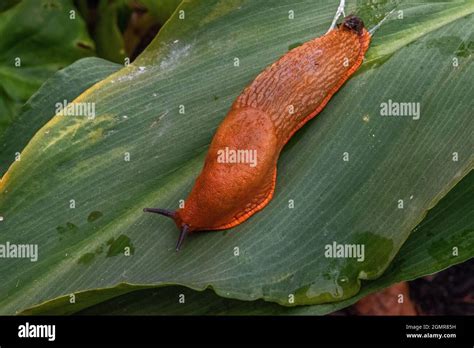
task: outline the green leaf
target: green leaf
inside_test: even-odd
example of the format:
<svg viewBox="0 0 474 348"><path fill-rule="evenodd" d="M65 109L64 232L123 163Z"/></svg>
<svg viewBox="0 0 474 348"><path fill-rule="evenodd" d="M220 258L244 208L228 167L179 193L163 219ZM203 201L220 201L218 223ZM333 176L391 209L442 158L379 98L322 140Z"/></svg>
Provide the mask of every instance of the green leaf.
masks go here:
<svg viewBox="0 0 474 348"><path fill-rule="evenodd" d="M76 60L93 54L94 46L87 33L84 22L76 12L75 19L70 19L70 11L76 11L71 1L45 0L24 0L20 2L8 1L2 6L0 14L0 136L12 122L13 122L19 111L22 104L39 88L42 83L56 71L70 64Z"/></svg>
<svg viewBox="0 0 474 348"><path fill-rule="evenodd" d="M144 5L149 12L160 24L164 24L180 4L181 0L163 0L159 1L149 0L139 0L140 3Z"/></svg>
<svg viewBox="0 0 474 348"><path fill-rule="evenodd" d="M429 212L421 224L416 227L387 270L381 277L375 280L363 282L361 290L357 295L349 299L334 303L308 306L286 307L262 301L239 301L220 297L210 290L198 292L182 287L172 286L136 291L118 297L89 308L80 313L88 315L96 314L173 315L242 315L259 314L268 315L272 314L299 315L311 314L322 315L347 307L367 295L399 282L410 280L439 271L455 263L461 263L472 257L474 242L474 172L471 172L459 183ZM21 313L30 315L41 314L70 314L88 306L88 302L93 303L100 298L104 299L117 295L117 289L110 291L93 291L82 293L80 297L81 301L73 305L69 303L69 297L56 299ZM185 303L179 303L181 293L185 296ZM123 293L131 290L124 287Z"/></svg>
<svg viewBox="0 0 474 348"><path fill-rule="evenodd" d="M201 168L209 141L235 98L258 73L297 43L307 41L326 32L334 13L334 4L310 2L187 1L178 8L186 13L185 21L173 15L144 53L133 64L103 80L78 97L75 102L95 103L96 118L55 116L32 139L0 183L1 242L39 244L39 261L6 258L0 262L0 273L5 275L0 288L0 313L13 313L59 296L77 292L79 304L82 291L95 289L96 300L86 299L86 306L106 299L101 289L110 288L109 297L135 289L128 285L112 288L121 283L143 286L183 285L198 291L210 287L220 296L246 300L264 299L288 305L289 295L295 295L294 305L341 301L357 294L362 280L380 277L416 225L437 202L472 169L472 80L474 72L471 56L458 55L459 67L452 64L457 51L447 51L439 39L453 37L469 46L474 9L473 2L408 2L402 6L406 20L391 20L377 32L364 67L338 93L320 115L299 131L286 147L278 163L277 189L273 201L261 212L232 230L191 235L180 254L173 251L178 232L170 219L142 214L143 206L175 208L185 198ZM380 106L389 100L421 103L421 119L380 116ZM364 244L366 252L365 260L325 258L325 246L332 243ZM346 12L372 11L351 2ZM287 18L290 9L297 15L294 21ZM240 57L240 67L233 67L234 57ZM295 209L288 209L289 200L295 201ZM343 161L344 152L349 152L350 161ZM179 114L180 105L185 105L185 114ZM239 247L240 256L234 256L234 247ZM132 253L126 257L124 247Z"/></svg>
<svg viewBox="0 0 474 348"><path fill-rule="evenodd" d="M37 92L23 105L20 113L13 124L2 134L0 132L0 175L4 174L20 152L37 131L48 121L55 112L57 102L63 104L64 100L69 102L73 100L85 90L97 82L121 68L122 66L97 58L90 57L82 59L63 69L57 72L41 86Z"/></svg>
<svg viewBox="0 0 474 348"><path fill-rule="evenodd" d="M0 3L0 12L2 12L14 6L22 0L5 0Z"/></svg>
<svg viewBox="0 0 474 348"><path fill-rule="evenodd" d="M97 53L99 57L118 63L123 63L125 56L124 42L122 33L119 28L118 15L119 7L125 5L120 1L101 0L98 7L98 13L97 24L95 30L95 39L97 47Z"/></svg>

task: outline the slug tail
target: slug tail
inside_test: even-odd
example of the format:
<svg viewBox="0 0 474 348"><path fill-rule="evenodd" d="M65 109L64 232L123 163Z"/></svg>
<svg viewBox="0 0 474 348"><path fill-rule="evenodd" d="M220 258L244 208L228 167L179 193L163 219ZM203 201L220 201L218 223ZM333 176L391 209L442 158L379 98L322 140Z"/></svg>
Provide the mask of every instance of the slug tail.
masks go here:
<svg viewBox="0 0 474 348"><path fill-rule="evenodd" d="M175 217L176 213L177 212L169 210L157 208L144 208L143 211L145 212L156 213L165 216L173 218Z"/></svg>

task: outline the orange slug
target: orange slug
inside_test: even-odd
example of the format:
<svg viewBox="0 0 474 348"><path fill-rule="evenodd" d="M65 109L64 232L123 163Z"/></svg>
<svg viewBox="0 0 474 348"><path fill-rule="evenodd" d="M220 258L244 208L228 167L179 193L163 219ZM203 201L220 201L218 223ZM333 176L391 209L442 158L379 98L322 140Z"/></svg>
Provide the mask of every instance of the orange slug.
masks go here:
<svg viewBox="0 0 474 348"><path fill-rule="evenodd" d="M362 20L352 14L344 19L343 23L322 36L314 39L290 51L258 75L252 83L238 96L227 115L218 128L212 141L202 170L183 208L173 211L155 208L145 208L144 211L161 214L172 218L181 231L176 248L178 251L186 235L195 231L228 229L240 224L267 205L272 198L275 189L278 157L282 149L295 132L321 111L336 92L359 67L370 44L371 35L365 28ZM252 153L256 155L252 163L248 163Z"/></svg>

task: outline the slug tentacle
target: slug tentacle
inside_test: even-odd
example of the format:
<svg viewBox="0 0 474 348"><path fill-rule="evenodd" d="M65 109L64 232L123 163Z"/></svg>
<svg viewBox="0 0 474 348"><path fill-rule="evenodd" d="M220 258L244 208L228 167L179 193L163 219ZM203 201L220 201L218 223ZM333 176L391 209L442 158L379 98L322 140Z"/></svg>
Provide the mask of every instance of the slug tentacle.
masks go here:
<svg viewBox="0 0 474 348"><path fill-rule="evenodd" d="M156 208L144 208L143 211L146 212L156 213L162 215L173 218L175 217L176 212L174 211L164 209Z"/></svg>
<svg viewBox="0 0 474 348"><path fill-rule="evenodd" d="M166 210L168 209L154 208L144 208L143 211L146 212L156 213L162 215L169 217L173 219L180 229L180 235L179 235L176 247L176 252L177 250L178 252L182 245L185 238L190 231L190 227L188 224L182 223L176 212L177 211Z"/></svg>
<svg viewBox="0 0 474 348"><path fill-rule="evenodd" d="M177 243L176 247L176 251L179 251L183 243L183 242L189 231L189 227L187 224L183 224L182 228L181 229L179 237Z"/></svg>

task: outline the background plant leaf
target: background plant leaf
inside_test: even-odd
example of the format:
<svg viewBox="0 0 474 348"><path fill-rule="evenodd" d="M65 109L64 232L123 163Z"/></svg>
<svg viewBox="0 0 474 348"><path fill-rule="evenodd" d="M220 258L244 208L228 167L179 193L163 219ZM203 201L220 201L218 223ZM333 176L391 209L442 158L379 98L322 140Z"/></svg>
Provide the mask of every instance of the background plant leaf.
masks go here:
<svg viewBox="0 0 474 348"><path fill-rule="evenodd" d="M56 71L83 57L94 55L94 45L88 35L83 21L77 12L74 19L70 19L70 11L77 11L70 0L61 1L57 0L24 0L20 2L7 1L2 8L3 12L0 12L0 137L4 133L5 129L13 122L21 107L46 79ZM16 58L21 58L21 66L15 66Z"/></svg>
<svg viewBox="0 0 474 348"><path fill-rule="evenodd" d="M162 26L168 19L172 14L178 6L182 0L163 0L159 1L147 0L139 0L139 3L143 4L152 16L157 19Z"/></svg>
<svg viewBox="0 0 474 348"><path fill-rule="evenodd" d="M0 133L0 175L3 175L15 159L17 153L19 153L33 136L51 117L55 113L56 107L55 103L63 103L64 99L69 102L73 100L82 92L107 76L120 69L123 66L94 57L82 59L57 72L41 86L37 92L22 106L21 111L19 115L11 126L7 128L3 134ZM64 88L66 84L68 88Z"/></svg>
<svg viewBox="0 0 474 348"><path fill-rule="evenodd" d="M288 305L288 295L296 295L295 305L344 300L358 293L361 279L373 279L381 275L425 213L472 169L472 78L474 74L471 55L457 55L458 50L446 50L439 38L455 37L462 43L472 42L474 3L407 2L401 5L406 20L391 20L376 34L366 66L342 88L318 118L306 126L287 145L278 164L278 182L275 198L265 210L231 231L206 233L190 237L181 253L172 252L177 233L172 221L142 214L143 206L176 207L179 199L184 199L200 170L209 140L237 94L265 67L296 44L325 33L334 13L334 5L323 1L286 2L216 1L182 3L187 19L171 18L145 52L130 67L122 69L83 93L75 102L96 103L97 116L92 122L84 117L68 118L55 116L31 141L1 181L0 210L4 217L0 242L39 243L40 258L37 263L14 259L1 260L0 272L6 276L0 287L0 312L13 313L55 297L84 290L109 288L121 283L145 286L183 285L200 291L210 286L220 296L246 300L264 299ZM380 117L380 104L388 100L421 102L422 114L420 120ZM331 242L365 244L367 261L360 263L352 259L325 259L324 246ZM369 11L350 2L348 12ZM112 289L118 295L133 287L126 285ZM297 21L288 20L288 10L295 10ZM119 252L127 246L134 252L128 257ZM240 68L233 68L234 57L240 57ZM343 152L350 152L350 162L342 161ZM459 67L452 66L453 56L459 58ZM240 257L233 256L234 247L240 247ZM295 201L295 209L288 209L288 200ZM179 105L185 105L186 114L179 114ZM404 209L397 208L399 198L404 200ZM75 209L70 209L71 198L77 203Z"/></svg>
<svg viewBox="0 0 474 348"><path fill-rule="evenodd" d="M35 315L40 314L52 315L76 313L80 308L86 308L79 314L92 315L124 315L262 315L281 314L290 315L327 314L353 304L368 294L375 292L398 282L411 280L440 271L454 264L463 262L471 258L474 244L474 174L472 171L459 183L429 212L423 222L415 228L409 238L402 247L387 270L379 279L362 282L361 291L354 297L339 302L308 306L286 307L263 301L242 301L223 298L218 296L211 290L199 292L183 287L171 286L135 291L88 308L93 303L97 303L99 298L105 299L116 295L117 289L106 291L102 290L86 292L79 295L80 301L71 304L68 297L62 297L25 311L23 314ZM185 305L178 302L180 294L185 294ZM131 290L124 287L123 292Z"/></svg>
<svg viewBox="0 0 474 348"><path fill-rule="evenodd" d="M0 3L0 12L2 12L10 8L15 5L22 0L5 0Z"/></svg>
<svg viewBox="0 0 474 348"><path fill-rule="evenodd" d="M124 5L122 1L118 1L100 0L97 10L97 22L95 30L95 40L97 47L97 52L98 56L116 63L124 63L125 54L124 41L122 33L119 27L118 18L119 8Z"/></svg>

